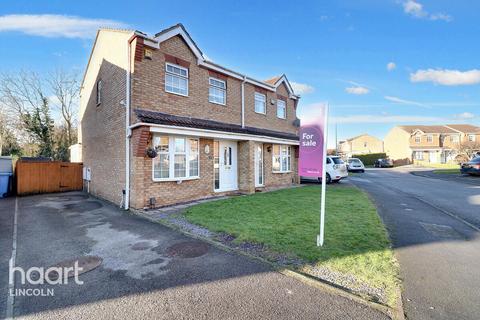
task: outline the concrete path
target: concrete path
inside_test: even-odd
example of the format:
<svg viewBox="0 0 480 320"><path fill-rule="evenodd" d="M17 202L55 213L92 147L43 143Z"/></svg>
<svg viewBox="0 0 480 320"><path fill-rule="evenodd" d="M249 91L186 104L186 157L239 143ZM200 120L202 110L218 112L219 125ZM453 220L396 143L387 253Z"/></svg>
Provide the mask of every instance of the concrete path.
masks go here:
<svg viewBox="0 0 480 320"><path fill-rule="evenodd" d="M348 180L368 192L377 204L380 214L390 233L400 265L404 286L403 302L407 318L412 319L479 319L480 309L480 275L478 267L480 263L480 239L478 231L480 227L480 187L454 180L450 181L416 176L403 169L372 169L363 174L351 176Z"/></svg>
<svg viewBox="0 0 480 320"><path fill-rule="evenodd" d="M98 268L80 275L81 286L72 281L65 285L21 285L17 276L16 289L29 288L54 289L54 297L15 297L14 316L29 319L191 319L387 319L385 315L348 299L330 294L273 271L269 266L235 253L226 252L203 242L191 238L165 227L125 213L110 205L80 193L63 193L19 198L17 266L25 268L51 266L63 261L88 255L100 257L104 261ZM0 318L4 317L8 258L11 251L10 238L4 236L11 233L13 209L11 200L0 200L0 249Z"/></svg>

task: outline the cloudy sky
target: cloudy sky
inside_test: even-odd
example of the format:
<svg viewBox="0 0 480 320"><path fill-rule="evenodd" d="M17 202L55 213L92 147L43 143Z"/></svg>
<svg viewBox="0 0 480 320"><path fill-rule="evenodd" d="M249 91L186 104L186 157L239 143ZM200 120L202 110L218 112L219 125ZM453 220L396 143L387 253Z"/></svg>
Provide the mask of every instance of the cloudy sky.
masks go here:
<svg viewBox="0 0 480 320"><path fill-rule="evenodd" d="M382 138L393 125L404 124L469 123L480 125L480 23L480 1L407 0L339 0L302 2L294 1L135 1L134 5L129 1L18 1L3 2L0 8L1 71L14 71L22 68L45 72L59 67L77 70L81 75L86 64L96 30L100 26L137 29L151 34L179 22L184 24L196 42L211 60L259 79L266 79L284 72L302 97L299 108L299 117L304 116L327 101L330 106L330 145L334 142L334 129L336 123L339 140L366 132Z"/></svg>

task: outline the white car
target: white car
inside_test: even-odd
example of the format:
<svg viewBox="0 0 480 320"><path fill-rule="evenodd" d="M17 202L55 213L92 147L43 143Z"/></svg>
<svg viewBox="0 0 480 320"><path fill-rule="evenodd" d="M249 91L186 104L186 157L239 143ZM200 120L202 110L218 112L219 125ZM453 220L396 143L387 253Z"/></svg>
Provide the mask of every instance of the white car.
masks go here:
<svg viewBox="0 0 480 320"><path fill-rule="evenodd" d="M365 172L365 167L361 160L357 158L349 158L347 161L347 168L349 172Z"/></svg>
<svg viewBox="0 0 480 320"><path fill-rule="evenodd" d="M327 156L326 165L326 183L328 184L332 182L337 182L344 178L348 177L348 173L346 164L344 162L340 157L336 156ZM311 181L313 180L317 181L321 181L321 177L301 177L301 180L307 180Z"/></svg>

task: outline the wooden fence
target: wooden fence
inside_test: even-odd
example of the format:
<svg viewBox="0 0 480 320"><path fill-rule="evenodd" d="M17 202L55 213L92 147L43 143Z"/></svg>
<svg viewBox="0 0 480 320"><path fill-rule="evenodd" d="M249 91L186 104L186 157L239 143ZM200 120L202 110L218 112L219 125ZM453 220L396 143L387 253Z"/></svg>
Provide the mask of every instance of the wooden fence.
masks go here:
<svg viewBox="0 0 480 320"><path fill-rule="evenodd" d="M41 161L24 161L20 160L16 162L15 172L16 176L17 194L20 195L44 193L59 192L78 190L82 190L83 185L82 174L82 163L73 163L54 161L43 162Z"/></svg>

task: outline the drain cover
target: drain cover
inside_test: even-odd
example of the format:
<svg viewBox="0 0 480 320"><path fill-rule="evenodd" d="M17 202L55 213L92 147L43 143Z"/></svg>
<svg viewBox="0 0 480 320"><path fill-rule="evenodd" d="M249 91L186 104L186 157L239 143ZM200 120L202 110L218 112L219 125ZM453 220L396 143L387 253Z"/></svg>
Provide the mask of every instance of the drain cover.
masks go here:
<svg viewBox="0 0 480 320"><path fill-rule="evenodd" d="M204 243L200 242L192 241L186 241L188 242L183 242L173 245L166 250L168 255L173 257L190 258L198 257L203 255L207 253L208 249L208 245Z"/></svg>
<svg viewBox="0 0 480 320"><path fill-rule="evenodd" d="M78 273L79 275L85 273L94 269L98 267L102 262L102 258L95 256L83 256L74 259L68 260L63 261L49 267L62 268L62 270L66 270L63 268L74 268L76 262L78 261L78 267L82 269ZM55 270L49 273L49 279L53 281L58 280L58 274ZM69 270L68 277L74 277L74 272Z"/></svg>

